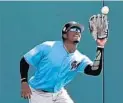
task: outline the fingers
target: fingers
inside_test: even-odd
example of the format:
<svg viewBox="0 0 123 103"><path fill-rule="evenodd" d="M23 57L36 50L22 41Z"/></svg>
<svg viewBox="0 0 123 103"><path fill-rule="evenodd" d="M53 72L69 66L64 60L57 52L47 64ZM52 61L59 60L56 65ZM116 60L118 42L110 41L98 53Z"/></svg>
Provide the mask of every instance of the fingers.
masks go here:
<svg viewBox="0 0 123 103"><path fill-rule="evenodd" d="M97 26L96 22L97 20L96 19L96 15L94 15L90 17L89 22L89 26L90 32L95 31L96 31L96 24Z"/></svg>
<svg viewBox="0 0 123 103"><path fill-rule="evenodd" d="M106 36L107 39L109 32L108 34L109 30L109 26L108 28L109 23L108 20L107 15L103 15L103 29L104 33Z"/></svg>
<svg viewBox="0 0 123 103"><path fill-rule="evenodd" d="M92 15L94 16L91 16L89 21L92 26L95 26L97 20L97 16L96 15Z"/></svg>
<svg viewBox="0 0 123 103"><path fill-rule="evenodd" d="M95 15L94 15L90 17L89 22L94 24L98 26L100 26L105 22L107 21L107 15L99 14Z"/></svg>
<svg viewBox="0 0 123 103"><path fill-rule="evenodd" d="M94 15L90 17L89 21L91 21L95 20L96 16L97 15Z"/></svg>
<svg viewBox="0 0 123 103"><path fill-rule="evenodd" d="M89 22L89 28L91 33L92 33L95 40L98 38L101 38L99 39L103 38L107 38L108 36L108 24L107 15L99 14L95 15L94 15L90 17Z"/></svg>
<svg viewBox="0 0 123 103"><path fill-rule="evenodd" d="M25 99L30 99L31 97L32 96L28 93L24 93L20 96Z"/></svg>
<svg viewBox="0 0 123 103"><path fill-rule="evenodd" d="M31 97L31 93L32 95L31 91L22 91L21 96L22 98L26 99L30 99Z"/></svg>

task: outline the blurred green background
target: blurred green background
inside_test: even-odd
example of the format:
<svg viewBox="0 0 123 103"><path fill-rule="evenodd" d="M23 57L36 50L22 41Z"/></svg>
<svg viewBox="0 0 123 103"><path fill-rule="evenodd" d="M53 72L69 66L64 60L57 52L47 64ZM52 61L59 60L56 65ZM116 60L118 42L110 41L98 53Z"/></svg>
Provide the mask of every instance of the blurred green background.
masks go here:
<svg viewBox="0 0 123 103"><path fill-rule="evenodd" d="M86 2L82 1L76 2L70 1L72 2L56 2L58 1L51 2L49 1L45 2L41 1L35 2L24 2L20 1L20 2L15 1L11 2L2 2L1 0L0 5L0 103L28 103L28 101L21 98L20 95L20 83L19 64L21 57L29 50L38 44L42 43L43 41L52 40L61 40L61 30L64 24L69 21L73 20L79 22L85 26L85 30L82 36L82 40L79 45L79 50L88 56L93 60L95 56L96 44L89 32L88 27L88 20L91 15L100 13L100 11L102 4L100 1L90 1ZM123 103L123 69L122 67L123 47L121 42L123 41L123 11L122 13L123 7L123 1L116 2L110 1L105 2L110 8L110 12L108 16L110 25L110 35L107 44L105 48L105 103ZM75 102L76 103L102 103L102 73L99 77L88 76L84 74L80 74L66 87L69 93ZM30 77L34 73L34 69L29 71Z"/></svg>

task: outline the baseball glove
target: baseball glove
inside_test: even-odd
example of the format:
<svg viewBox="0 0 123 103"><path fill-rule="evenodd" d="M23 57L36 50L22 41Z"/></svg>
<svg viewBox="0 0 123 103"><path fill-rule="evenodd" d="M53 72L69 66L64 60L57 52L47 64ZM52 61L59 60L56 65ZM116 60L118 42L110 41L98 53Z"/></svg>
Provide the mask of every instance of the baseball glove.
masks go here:
<svg viewBox="0 0 123 103"><path fill-rule="evenodd" d="M94 38L95 40L100 39L108 38L109 30L109 26L108 28L109 23L107 17L107 15L99 14L98 15L94 15L90 17L89 22L89 28L90 32Z"/></svg>

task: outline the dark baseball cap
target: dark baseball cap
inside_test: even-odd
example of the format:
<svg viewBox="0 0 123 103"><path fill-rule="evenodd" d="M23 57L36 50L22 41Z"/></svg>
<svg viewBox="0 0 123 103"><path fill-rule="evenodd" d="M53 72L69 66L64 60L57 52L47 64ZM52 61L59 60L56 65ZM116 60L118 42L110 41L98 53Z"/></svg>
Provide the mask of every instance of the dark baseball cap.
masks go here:
<svg viewBox="0 0 123 103"><path fill-rule="evenodd" d="M81 32L85 31L84 30L84 26L80 24L79 23L74 21L69 21L71 22L66 23L63 28L62 30L62 34L64 34L68 32L71 28L76 28L80 29Z"/></svg>

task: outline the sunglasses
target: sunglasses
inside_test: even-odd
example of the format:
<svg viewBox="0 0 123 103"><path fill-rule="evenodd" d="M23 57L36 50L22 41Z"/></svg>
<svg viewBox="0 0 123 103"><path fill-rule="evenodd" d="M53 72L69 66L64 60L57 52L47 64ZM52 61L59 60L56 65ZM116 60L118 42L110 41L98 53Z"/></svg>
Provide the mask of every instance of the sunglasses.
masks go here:
<svg viewBox="0 0 123 103"><path fill-rule="evenodd" d="M81 33L81 30L78 28L72 28L68 31L75 32Z"/></svg>

